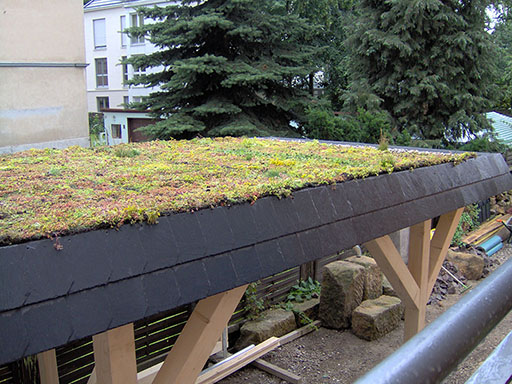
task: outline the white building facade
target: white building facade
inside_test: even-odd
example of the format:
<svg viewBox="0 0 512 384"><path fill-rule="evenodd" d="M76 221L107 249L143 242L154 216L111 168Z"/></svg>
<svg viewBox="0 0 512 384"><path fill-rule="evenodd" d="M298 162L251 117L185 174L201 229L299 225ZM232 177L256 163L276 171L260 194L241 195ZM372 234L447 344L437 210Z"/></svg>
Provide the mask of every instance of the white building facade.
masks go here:
<svg viewBox="0 0 512 384"><path fill-rule="evenodd" d="M141 97L146 96L156 89L148 89L141 86L129 86L124 83L141 71L129 65L122 65L121 60L126 57L152 53L158 49L147 40L129 37L123 30L132 26L139 26L143 23L150 23L152 20L145 20L136 13L136 8L142 6L165 6L174 3L169 1L149 0L90 0L84 7L84 19L86 62L89 64L86 71L88 112L98 112L102 109L115 108L122 108L129 103L139 101ZM146 71L155 71L155 69L149 69Z"/></svg>

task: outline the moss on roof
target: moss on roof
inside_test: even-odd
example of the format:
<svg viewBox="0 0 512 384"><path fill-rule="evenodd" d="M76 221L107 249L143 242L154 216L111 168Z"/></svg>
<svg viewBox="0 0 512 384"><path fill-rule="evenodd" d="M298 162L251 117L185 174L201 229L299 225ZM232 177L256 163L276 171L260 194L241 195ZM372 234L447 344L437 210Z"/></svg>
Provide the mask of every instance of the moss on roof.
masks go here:
<svg viewBox="0 0 512 384"><path fill-rule="evenodd" d="M381 151L368 147L355 147L325 144L314 141L306 142L235 138L220 138L185 141L158 141L92 149L73 147L62 150L31 150L10 155L0 156L0 244L10 244L44 237L57 236L99 228L120 226L124 223L144 221L155 223L160 215L234 203L253 201L265 195L287 196L294 190L309 186L335 183L350 179L448 162L460 162L474 154L447 154L410 151Z"/></svg>

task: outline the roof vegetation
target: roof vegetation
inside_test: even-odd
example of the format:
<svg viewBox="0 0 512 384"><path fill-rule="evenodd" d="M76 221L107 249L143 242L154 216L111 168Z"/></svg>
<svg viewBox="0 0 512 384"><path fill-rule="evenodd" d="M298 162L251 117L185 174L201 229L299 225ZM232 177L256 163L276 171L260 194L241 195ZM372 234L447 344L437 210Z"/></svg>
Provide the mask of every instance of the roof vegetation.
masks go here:
<svg viewBox="0 0 512 384"><path fill-rule="evenodd" d="M120 226L125 223L143 222L156 223L160 215L193 210L207 207L253 201L265 195L287 196L294 190L310 186L340 182L350 179L448 162L458 163L475 154L447 154L400 150L382 151L369 147L356 147L327 144L314 141L287 141L239 138L207 138L188 141L157 141L91 149L72 147L62 150L45 149L0 156L0 244L4 245L46 237L58 236L100 228Z"/></svg>

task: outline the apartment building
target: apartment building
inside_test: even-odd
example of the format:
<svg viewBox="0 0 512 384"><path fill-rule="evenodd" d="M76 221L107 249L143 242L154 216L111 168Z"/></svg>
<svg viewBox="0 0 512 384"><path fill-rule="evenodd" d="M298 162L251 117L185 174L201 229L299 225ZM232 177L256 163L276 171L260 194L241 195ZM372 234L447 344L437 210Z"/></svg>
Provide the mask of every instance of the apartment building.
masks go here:
<svg viewBox="0 0 512 384"><path fill-rule="evenodd" d="M77 0L55 0L49 1L14 0L0 2L0 153L8 153L33 148L61 148L71 145L89 146L86 98L84 36L82 3Z"/></svg>
<svg viewBox="0 0 512 384"><path fill-rule="evenodd" d="M165 6L173 3L168 1L150 0L92 0L84 5L84 20L86 60L89 65L86 70L87 86L87 100L89 112L98 112L103 109L112 109L122 108L128 103L139 100L154 90L141 87L127 86L126 81L143 70L121 63L122 58L134 55L148 54L154 52L157 48L144 38L137 38L131 37L124 33L125 28L151 22L151 20L145 20L136 13L136 8L142 6Z"/></svg>

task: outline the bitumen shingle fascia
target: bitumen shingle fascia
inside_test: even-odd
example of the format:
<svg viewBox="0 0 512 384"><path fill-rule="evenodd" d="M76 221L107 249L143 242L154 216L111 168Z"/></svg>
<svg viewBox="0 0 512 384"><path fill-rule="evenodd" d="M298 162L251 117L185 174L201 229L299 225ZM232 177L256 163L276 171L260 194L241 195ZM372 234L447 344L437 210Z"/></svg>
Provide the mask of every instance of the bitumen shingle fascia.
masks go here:
<svg viewBox="0 0 512 384"><path fill-rule="evenodd" d="M265 277L353 246L481 200L512 188L512 177L501 155L482 155L458 165L446 164L296 191L290 198L266 197L253 203L160 217L157 225L136 224L108 230L98 230L61 238L62 251L55 250L54 240L41 240L0 248L0 364L8 362L137 320Z"/></svg>

